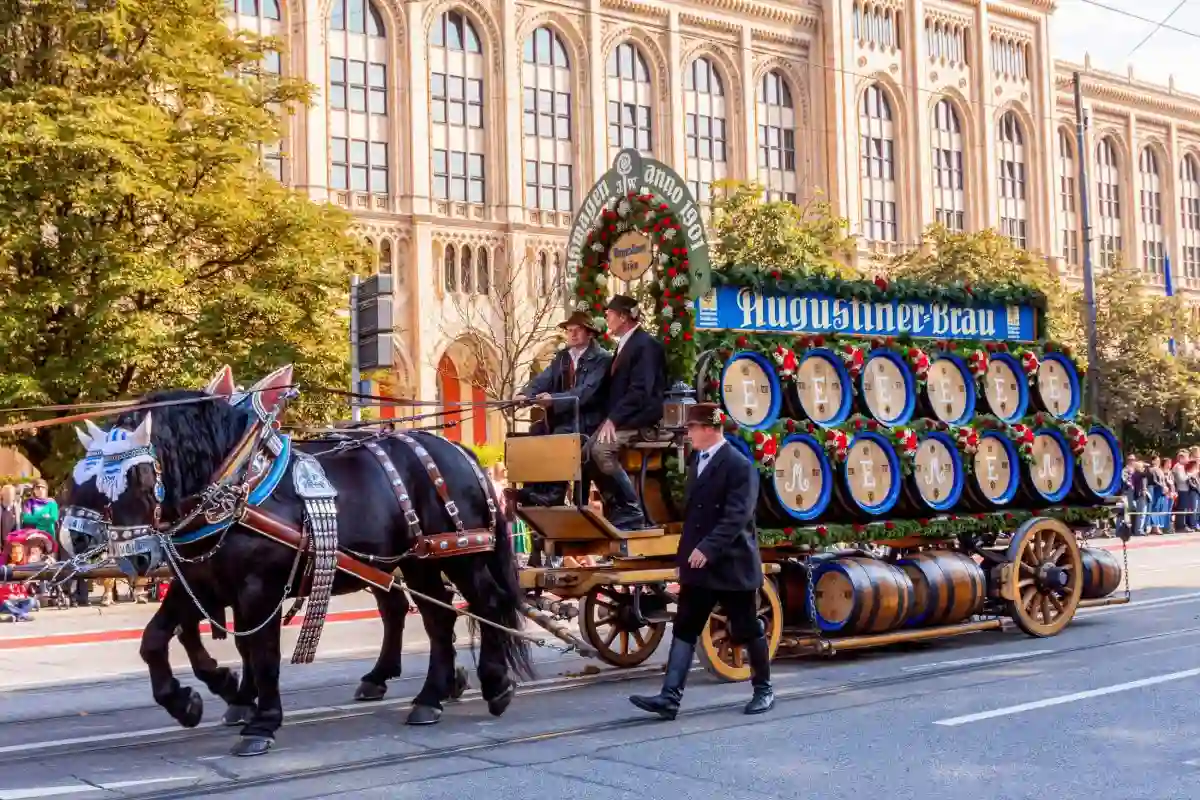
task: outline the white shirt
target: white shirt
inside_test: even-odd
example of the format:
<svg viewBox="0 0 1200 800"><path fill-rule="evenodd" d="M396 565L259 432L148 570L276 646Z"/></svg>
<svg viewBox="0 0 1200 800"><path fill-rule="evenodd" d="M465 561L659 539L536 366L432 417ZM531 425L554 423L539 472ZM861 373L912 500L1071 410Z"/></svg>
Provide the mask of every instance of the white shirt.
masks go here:
<svg viewBox="0 0 1200 800"><path fill-rule="evenodd" d="M577 369L579 361L588 348L588 345L578 347L569 349L569 356L571 359L573 368Z"/></svg>
<svg viewBox="0 0 1200 800"><path fill-rule="evenodd" d="M635 326L629 329L618 338L616 353L618 356L622 348L637 327Z"/></svg>
<svg viewBox="0 0 1200 800"><path fill-rule="evenodd" d="M698 459L698 465L696 474L698 478L705 468L707 464L711 463L713 459L721 447L725 445L726 441L723 437L717 444L705 450L700 452Z"/></svg>

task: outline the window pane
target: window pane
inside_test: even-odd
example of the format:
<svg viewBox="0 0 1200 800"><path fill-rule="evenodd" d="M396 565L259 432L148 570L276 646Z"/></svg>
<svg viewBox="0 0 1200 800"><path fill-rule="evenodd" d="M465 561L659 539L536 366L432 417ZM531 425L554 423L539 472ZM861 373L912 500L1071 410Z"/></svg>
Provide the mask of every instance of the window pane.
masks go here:
<svg viewBox="0 0 1200 800"><path fill-rule="evenodd" d="M480 180L473 180L470 185L470 196L469 201L475 203L484 203L484 183Z"/></svg>
<svg viewBox="0 0 1200 800"><path fill-rule="evenodd" d="M467 126L474 128L482 128L482 108L477 105L470 105L467 110Z"/></svg>
<svg viewBox="0 0 1200 800"><path fill-rule="evenodd" d="M464 124L465 118L465 109L462 101L451 101L449 104L449 124L460 125Z"/></svg>
<svg viewBox="0 0 1200 800"><path fill-rule="evenodd" d="M538 162L531 160L525 160L525 182L531 184L536 184L538 179Z"/></svg>
<svg viewBox="0 0 1200 800"><path fill-rule="evenodd" d="M346 170L346 166L335 166L331 168L330 175L331 187L337 190L345 190L348 188L347 183Z"/></svg>
<svg viewBox="0 0 1200 800"><path fill-rule="evenodd" d="M465 174L465 153L458 151L452 151L450 154L450 172L454 175L461 176Z"/></svg>
<svg viewBox="0 0 1200 800"><path fill-rule="evenodd" d="M370 146L370 162L372 166L380 167L384 167L388 164L387 151L387 144L379 142L372 142Z"/></svg>
<svg viewBox="0 0 1200 800"><path fill-rule="evenodd" d="M386 70L385 65L373 63L369 65L369 82L372 87L386 87Z"/></svg>
<svg viewBox="0 0 1200 800"><path fill-rule="evenodd" d="M483 156L479 154L471 154L469 157L469 170L468 174L472 177L482 177L484 173L484 163Z"/></svg>
<svg viewBox="0 0 1200 800"><path fill-rule="evenodd" d="M372 88L370 91L370 109L373 114L382 115L387 115L387 107L386 92L384 89Z"/></svg>
<svg viewBox="0 0 1200 800"><path fill-rule="evenodd" d="M331 160L337 162L345 163L347 151L347 139L338 137L331 140Z"/></svg>
<svg viewBox="0 0 1200 800"><path fill-rule="evenodd" d="M570 118L565 116L560 116L556 118L555 132L554 133L556 138L563 140L570 140Z"/></svg>
<svg viewBox="0 0 1200 800"><path fill-rule="evenodd" d="M366 191L368 187L367 180L367 167L356 166L351 168L351 189L355 191Z"/></svg>
<svg viewBox="0 0 1200 800"><path fill-rule="evenodd" d="M446 93L446 76L442 73L433 73L431 76L431 96L436 97L445 97Z"/></svg>
<svg viewBox="0 0 1200 800"><path fill-rule="evenodd" d="M466 182L465 178L451 178L451 199L458 201L462 201L466 199Z"/></svg>
<svg viewBox="0 0 1200 800"><path fill-rule="evenodd" d="M350 147L351 163L356 164L363 164L367 163L367 142L362 140L352 140Z"/></svg>
<svg viewBox="0 0 1200 800"><path fill-rule="evenodd" d="M375 193L386 194L388 190L387 183L387 172L386 168L373 168L371 171L371 191Z"/></svg>
<svg viewBox="0 0 1200 800"><path fill-rule="evenodd" d="M331 83L345 83L345 78L346 64L345 59L339 58L330 58L330 79Z"/></svg>
<svg viewBox="0 0 1200 800"><path fill-rule="evenodd" d="M366 92L365 88L352 86L349 91L349 107L351 111L356 111L361 112L366 110Z"/></svg>
<svg viewBox="0 0 1200 800"><path fill-rule="evenodd" d="M563 211L570 211L571 205L570 190L561 188L558 191L558 210Z"/></svg>
<svg viewBox="0 0 1200 800"><path fill-rule="evenodd" d="M434 152L434 172L437 174L446 174L447 170L447 151L440 149L436 149Z"/></svg>
<svg viewBox="0 0 1200 800"><path fill-rule="evenodd" d="M348 75L350 83L360 85L365 84L365 76L366 62L358 60L350 60L348 66Z"/></svg>
<svg viewBox="0 0 1200 800"><path fill-rule="evenodd" d="M434 196L441 199L448 199L447 186L447 179L444 177L435 177L433 182L434 190Z"/></svg>
<svg viewBox="0 0 1200 800"><path fill-rule="evenodd" d="M482 81L477 79L471 79L467 81L467 99L477 103L482 103Z"/></svg>
<svg viewBox="0 0 1200 800"><path fill-rule="evenodd" d="M534 184L527 184L526 187L525 200L527 208L537 208L538 202L538 187Z"/></svg>
<svg viewBox="0 0 1200 800"><path fill-rule="evenodd" d="M330 86L330 107L334 109L346 109L346 90L344 85L338 84Z"/></svg>

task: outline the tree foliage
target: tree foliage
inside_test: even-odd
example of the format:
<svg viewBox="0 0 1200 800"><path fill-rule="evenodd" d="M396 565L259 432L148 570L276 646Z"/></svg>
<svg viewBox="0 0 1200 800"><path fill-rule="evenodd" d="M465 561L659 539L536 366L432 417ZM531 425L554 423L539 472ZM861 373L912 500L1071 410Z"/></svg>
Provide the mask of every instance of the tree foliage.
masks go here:
<svg viewBox="0 0 1200 800"><path fill-rule="evenodd" d="M713 268L753 265L765 271L778 271L784 275L824 275L851 278L861 277L857 271L848 265L855 241L848 234L848 221L837 216L829 202L814 200L801 207L787 201L764 201L762 184L726 180L713 183L712 215L708 225L709 239L714 251Z"/></svg>
<svg viewBox="0 0 1200 800"><path fill-rule="evenodd" d="M279 113L308 101L309 86L263 72L260 60L276 43L229 31L217 0L6 0L0 7L0 392L0 407L111 400L169 386L200 385L223 361L232 364L245 383L286 362L295 362L297 378L307 384L342 386L346 373L346 324L339 316L351 271L363 253L348 233L349 215L280 186L260 165L260 147L279 140ZM78 449L69 431L51 428L14 442L43 472L60 473ZM295 409L300 417L322 417L341 410L331 397L309 392Z"/></svg>
<svg viewBox="0 0 1200 800"><path fill-rule="evenodd" d="M923 233L922 246L880 261L880 271L890 277L924 281L941 285L959 284L996 285L1007 284L1033 286L1046 295L1048 308L1046 332L1050 339L1073 346L1081 358L1085 355L1083 330L1079 313L1079 296L1068 289L1050 270L1044 258L1014 245L1009 238L991 228L973 232L953 232L941 225L932 225Z"/></svg>
<svg viewBox="0 0 1200 800"><path fill-rule="evenodd" d="M1118 262L1113 267L1097 271L1095 283L1097 347L1098 362L1095 368L1101 419L1121 430L1135 444L1165 447L1178 445L1187 436L1189 427L1194 437L1200 410L1200 375L1193 360L1169 354L1168 339L1175 337L1178 353L1188 341L1195 342L1199 330L1191 321L1181 298L1147 293L1144 273Z"/></svg>

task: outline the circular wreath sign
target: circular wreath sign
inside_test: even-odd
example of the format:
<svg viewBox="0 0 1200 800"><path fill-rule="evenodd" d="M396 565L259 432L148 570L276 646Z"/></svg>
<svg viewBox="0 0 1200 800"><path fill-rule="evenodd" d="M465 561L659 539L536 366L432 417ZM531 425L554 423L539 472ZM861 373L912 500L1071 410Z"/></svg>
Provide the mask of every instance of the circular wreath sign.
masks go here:
<svg viewBox="0 0 1200 800"><path fill-rule="evenodd" d="M669 375L690 376L695 355L693 306L689 296L691 285L687 246L678 218L649 189L644 189L611 199L603 209L586 237L581 265L576 277L573 310L591 314L598 329L606 330L603 313L609 294L609 282L614 279L609 270L610 253L618 238L630 231L642 232L656 246L649 291L655 303L652 331L665 346ZM612 346L607 332L604 339Z"/></svg>

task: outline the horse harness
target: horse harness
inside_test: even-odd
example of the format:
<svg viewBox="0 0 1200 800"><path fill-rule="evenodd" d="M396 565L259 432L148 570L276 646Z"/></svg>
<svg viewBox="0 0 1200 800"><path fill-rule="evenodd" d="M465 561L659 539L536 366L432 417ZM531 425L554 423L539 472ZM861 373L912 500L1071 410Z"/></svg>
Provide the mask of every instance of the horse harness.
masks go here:
<svg viewBox="0 0 1200 800"><path fill-rule="evenodd" d="M397 557L379 558L338 547L337 492L314 455L295 451L289 437L279 435L275 428L273 415L253 404L256 421L218 470L205 490L182 504L186 510L179 522L163 526L159 507L154 508L154 525L113 527L106 515L85 508L69 508L63 522L68 529L105 537L112 553L120 552L118 543L155 535L164 557L205 617L209 617L181 574L179 562L196 562L210 559L224 542L224 534L237 523L297 551L278 611L291 591L305 555L309 556L294 603L283 619L285 625L300 611L307 595L308 606L291 663L311 663L315 656L328 611L336 572L344 571L386 591L394 588L394 577L363 562L379 561L393 564L407 558L434 559L493 551L496 541L497 508L484 473L463 446L454 443L474 473L485 496L489 514L488 529L466 529L440 471L424 446L404 432L377 434L359 441L343 442L339 450L362 446L373 455L386 475L413 541L409 550ZM390 457L377 441L394 437L411 450L426 471L455 529L449 533L424 534L407 488ZM257 509L279 485L290 461L292 465L293 486L304 507L301 529ZM190 544L215 535L222 537L210 551L196 558L186 558L176 550L176 544ZM146 454L156 470L155 500L162 503L161 467L151 445ZM236 633L243 636L261 629L274 617L274 613L252 631Z"/></svg>

